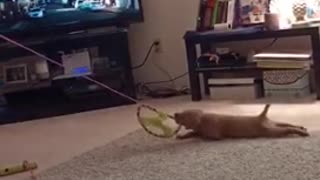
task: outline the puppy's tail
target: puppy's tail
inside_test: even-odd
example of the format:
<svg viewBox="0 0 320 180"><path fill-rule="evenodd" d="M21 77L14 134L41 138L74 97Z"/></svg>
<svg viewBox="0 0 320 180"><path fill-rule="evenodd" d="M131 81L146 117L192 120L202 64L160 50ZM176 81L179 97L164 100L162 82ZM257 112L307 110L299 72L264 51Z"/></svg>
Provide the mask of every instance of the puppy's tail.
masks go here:
<svg viewBox="0 0 320 180"><path fill-rule="evenodd" d="M259 117L264 118L266 117L269 109L271 105L269 104L267 104L262 112L259 116Z"/></svg>

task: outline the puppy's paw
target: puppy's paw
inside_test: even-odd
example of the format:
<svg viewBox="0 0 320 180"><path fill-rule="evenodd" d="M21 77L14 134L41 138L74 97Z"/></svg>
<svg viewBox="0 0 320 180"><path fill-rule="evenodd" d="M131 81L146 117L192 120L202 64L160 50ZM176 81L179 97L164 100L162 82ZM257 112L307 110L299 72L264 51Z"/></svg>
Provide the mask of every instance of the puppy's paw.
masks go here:
<svg viewBox="0 0 320 180"><path fill-rule="evenodd" d="M177 134L176 139L181 140L186 138L182 135L178 135Z"/></svg>
<svg viewBox="0 0 320 180"><path fill-rule="evenodd" d="M310 135L307 130L308 129L304 129L302 133L301 134L302 137L309 137Z"/></svg>
<svg viewBox="0 0 320 180"><path fill-rule="evenodd" d="M298 128L302 130L307 131L307 128L306 128L302 126L297 126Z"/></svg>
<svg viewBox="0 0 320 180"><path fill-rule="evenodd" d="M181 139L179 140L183 139L186 139L191 138L196 136L196 133L194 132L188 132L188 133L181 135L178 134L176 137L176 139Z"/></svg>

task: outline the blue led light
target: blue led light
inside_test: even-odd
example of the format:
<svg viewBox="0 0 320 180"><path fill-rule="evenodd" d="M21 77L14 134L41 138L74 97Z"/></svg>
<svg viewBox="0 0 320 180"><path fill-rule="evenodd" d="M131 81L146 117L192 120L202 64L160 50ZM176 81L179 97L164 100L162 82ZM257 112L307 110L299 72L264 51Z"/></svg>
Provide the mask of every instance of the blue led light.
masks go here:
<svg viewBox="0 0 320 180"><path fill-rule="evenodd" d="M80 75L88 73L90 73L90 69L88 67L84 66L82 67L80 67L73 69L73 74L76 75Z"/></svg>

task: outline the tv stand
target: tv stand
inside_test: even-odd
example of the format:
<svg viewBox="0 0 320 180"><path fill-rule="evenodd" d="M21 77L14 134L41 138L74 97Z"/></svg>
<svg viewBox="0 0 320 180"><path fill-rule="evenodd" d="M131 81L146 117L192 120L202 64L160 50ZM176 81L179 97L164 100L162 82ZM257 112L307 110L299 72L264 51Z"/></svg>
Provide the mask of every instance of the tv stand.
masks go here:
<svg viewBox="0 0 320 180"><path fill-rule="evenodd" d="M73 31L68 33L68 35L81 34L87 33L87 31L83 30L79 31Z"/></svg>
<svg viewBox="0 0 320 180"><path fill-rule="evenodd" d="M67 34L59 36L34 39L18 39L19 42L61 63L65 61L63 54L67 56L88 51L91 66L80 66L67 75L65 70L53 64L47 63L48 75L37 73L45 70L38 71L35 64L39 62L47 62L12 44L4 43L0 44L0 50L3 52L0 58L0 94L6 98L7 104L0 107L0 124L11 123L48 117L81 112L85 111L122 105L131 104L132 102L86 80L79 76L85 74L131 97L136 98L135 87L131 67L129 50L128 45L128 34L126 29L117 28L109 31L84 31L83 33ZM13 67L16 65L23 65L28 67L27 81L8 83L4 78L4 67ZM79 59L71 59L76 64L87 60L81 56ZM83 71L89 69L88 73ZM71 74L74 72L79 74Z"/></svg>

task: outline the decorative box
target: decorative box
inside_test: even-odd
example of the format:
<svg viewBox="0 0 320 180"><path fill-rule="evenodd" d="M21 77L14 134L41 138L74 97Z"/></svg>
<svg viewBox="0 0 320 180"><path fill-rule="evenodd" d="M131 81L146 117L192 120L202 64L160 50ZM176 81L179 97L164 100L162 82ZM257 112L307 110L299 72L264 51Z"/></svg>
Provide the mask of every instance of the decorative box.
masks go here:
<svg viewBox="0 0 320 180"><path fill-rule="evenodd" d="M311 94L310 89L310 80L309 73L311 73L307 70L278 70L276 71L266 71L263 73L263 77L264 91L265 97L292 97L294 98L303 97Z"/></svg>
<svg viewBox="0 0 320 180"><path fill-rule="evenodd" d="M251 100L255 99L259 97L259 85L255 82L254 78L225 78L223 79L209 79L208 83L210 92L210 97L211 99L220 100Z"/></svg>

